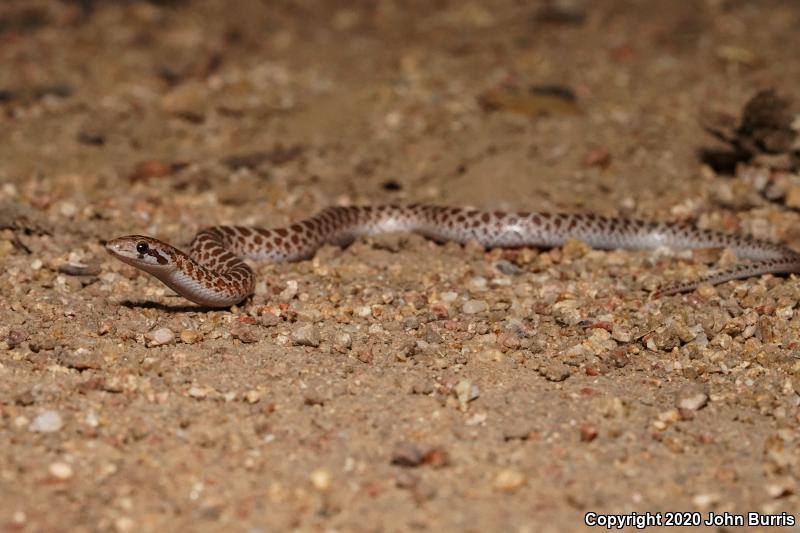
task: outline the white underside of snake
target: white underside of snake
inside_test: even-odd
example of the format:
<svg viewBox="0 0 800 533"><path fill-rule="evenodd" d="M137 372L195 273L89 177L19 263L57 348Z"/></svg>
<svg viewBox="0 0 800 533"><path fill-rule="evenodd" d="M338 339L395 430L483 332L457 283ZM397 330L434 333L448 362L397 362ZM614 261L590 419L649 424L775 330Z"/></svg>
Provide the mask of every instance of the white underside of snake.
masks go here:
<svg viewBox="0 0 800 533"><path fill-rule="evenodd" d="M293 261L309 258L325 243L346 245L361 236L395 232L415 232L437 241L477 242L487 248L558 247L570 239L580 240L597 249L652 249L663 246L677 249L730 248L742 262L730 269L717 272L698 280L666 287L658 295L671 294L693 290L702 282L714 284L768 273L781 274L800 272L800 255L783 245L736 235L700 229L690 225L646 222L581 214L521 213L490 212L461 208L424 205L389 206L331 207L312 217L287 227L270 229L236 226L216 226L200 231L194 238L187 254L168 244L153 238L135 235L116 238L107 243L106 248L113 256L154 276L183 297L204 306L222 308L240 303L254 292L255 274L242 258Z"/></svg>

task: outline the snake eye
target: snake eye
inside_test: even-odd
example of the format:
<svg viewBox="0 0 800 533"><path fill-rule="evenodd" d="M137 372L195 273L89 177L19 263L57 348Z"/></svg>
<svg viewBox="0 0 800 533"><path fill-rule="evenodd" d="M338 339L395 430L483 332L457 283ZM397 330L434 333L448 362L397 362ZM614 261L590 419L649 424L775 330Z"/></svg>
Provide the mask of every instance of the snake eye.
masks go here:
<svg viewBox="0 0 800 533"><path fill-rule="evenodd" d="M139 254L145 254L149 251L149 247L147 243L143 242L139 242L136 246L136 249Z"/></svg>

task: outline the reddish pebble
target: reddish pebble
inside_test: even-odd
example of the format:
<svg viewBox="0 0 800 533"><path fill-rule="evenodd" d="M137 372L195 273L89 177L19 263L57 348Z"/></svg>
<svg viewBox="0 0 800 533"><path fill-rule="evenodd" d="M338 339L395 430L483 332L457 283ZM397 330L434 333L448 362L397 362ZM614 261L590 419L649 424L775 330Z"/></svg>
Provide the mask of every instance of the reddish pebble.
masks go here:
<svg viewBox="0 0 800 533"><path fill-rule="evenodd" d="M611 162L611 153L605 148L600 147L593 149L587 153L583 160L583 165L587 167L599 167L604 168L608 167Z"/></svg>
<svg viewBox="0 0 800 533"><path fill-rule="evenodd" d="M436 447L432 448L426 452L423 458L423 463L432 467L437 468L446 466L449 462L449 458L447 452L441 448Z"/></svg>
<svg viewBox="0 0 800 533"><path fill-rule="evenodd" d="M449 316L449 312L446 306L439 304L430 304L430 310L436 318L441 320L445 319Z"/></svg>
<svg viewBox="0 0 800 533"><path fill-rule="evenodd" d="M594 440L598 435L598 431L596 427L592 424L585 424L580 427L580 437L581 441L586 442L590 442Z"/></svg>
<svg viewBox="0 0 800 533"><path fill-rule="evenodd" d="M146 181L153 178L165 177L173 172L173 165L161 161L152 160L139 163L128 177L128 180L132 182Z"/></svg>
<svg viewBox="0 0 800 533"><path fill-rule="evenodd" d="M610 56L613 61L617 63L627 63L635 59L637 54L635 49L632 45L628 44L623 44L615 47L610 50Z"/></svg>

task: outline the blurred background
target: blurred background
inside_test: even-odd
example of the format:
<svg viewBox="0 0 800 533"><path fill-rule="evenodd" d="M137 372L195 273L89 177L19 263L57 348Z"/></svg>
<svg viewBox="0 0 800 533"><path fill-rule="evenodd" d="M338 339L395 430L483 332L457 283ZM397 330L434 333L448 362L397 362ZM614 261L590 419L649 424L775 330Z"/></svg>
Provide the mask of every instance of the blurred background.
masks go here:
<svg viewBox="0 0 800 533"><path fill-rule="evenodd" d="M687 2L578 1L284 1L21 1L5 0L0 7L0 111L0 175L37 202L58 201L61 189L75 187L109 201L132 186L159 192L163 202L171 192L212 190L222 203L236 203L239 216L252 206L300 203L303 211L334 202L433 200L517 208L548 208L669 217L698 216L697 205L707 194L697 151L713 142L699 125L698 115L712 107L736 113L758 89L792 87L798 79L798 9L793 2L749 2L730 0Z"/></svg>

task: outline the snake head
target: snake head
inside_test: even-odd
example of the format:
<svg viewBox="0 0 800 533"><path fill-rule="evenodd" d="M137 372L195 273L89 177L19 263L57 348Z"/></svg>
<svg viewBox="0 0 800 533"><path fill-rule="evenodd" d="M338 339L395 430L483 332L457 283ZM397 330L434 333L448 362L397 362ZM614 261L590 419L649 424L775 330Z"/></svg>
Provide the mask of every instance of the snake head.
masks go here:
<svg viewBox="0 0 800 533"><path fill-rule="evenodd" d="M171 246L153 238L137 235L118 237L106 243L106 250L114 257L126 263L152 274L164 273L175 269L174 250Z"/></svg>

